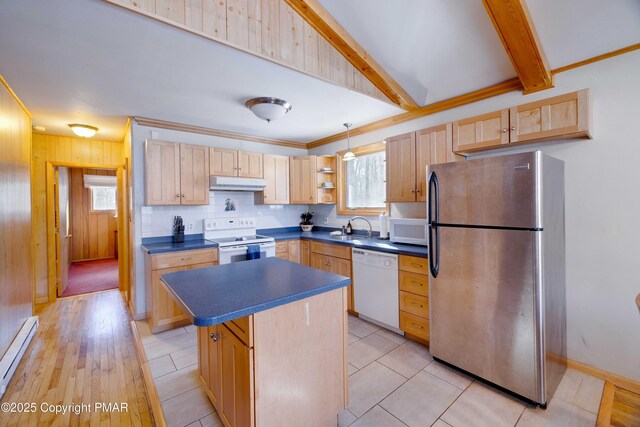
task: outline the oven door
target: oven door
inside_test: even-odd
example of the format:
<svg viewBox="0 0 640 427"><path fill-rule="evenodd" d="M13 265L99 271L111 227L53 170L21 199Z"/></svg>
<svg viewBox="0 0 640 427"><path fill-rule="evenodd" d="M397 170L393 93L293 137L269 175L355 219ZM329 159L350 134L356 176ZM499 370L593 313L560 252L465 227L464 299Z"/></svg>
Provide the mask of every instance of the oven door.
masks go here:
<svg viewBox="0 0 640 427"><path fill-rule="evenodd" d="M219 265L236 262L247 261L247 249L248 245L234 245L236 246L224 247L219 248ZM260 243L260 258L272 257L275 256L275 242L270 242L268 243Z"/></svg>

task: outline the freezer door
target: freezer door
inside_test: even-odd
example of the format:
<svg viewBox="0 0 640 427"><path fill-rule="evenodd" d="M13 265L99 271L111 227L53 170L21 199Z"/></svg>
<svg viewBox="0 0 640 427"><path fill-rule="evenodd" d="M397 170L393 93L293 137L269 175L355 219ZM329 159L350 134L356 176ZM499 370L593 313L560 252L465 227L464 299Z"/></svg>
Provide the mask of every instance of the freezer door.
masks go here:
<svg viewBox="0 0 640 427"><path fill-rule="evenodd" d="M439 202L438 223L445 224L525 228L530 229L543 227L538 207L540 198L539 171L542 153L540 151L526 153L433 165L427 167L427 174L436 173L438 184L437 196ZM430 186L430 201L434 196L435 189Z"/></svg>
<svg viewBox="0 0 640 427"><path fill-rule="evenodd" d="M440 270L438 276L430 280L430 351L433 356L537 402L543 403L540 356L539 311L539 277L536 259L537 232L524 231L440 227Z"/></svg>

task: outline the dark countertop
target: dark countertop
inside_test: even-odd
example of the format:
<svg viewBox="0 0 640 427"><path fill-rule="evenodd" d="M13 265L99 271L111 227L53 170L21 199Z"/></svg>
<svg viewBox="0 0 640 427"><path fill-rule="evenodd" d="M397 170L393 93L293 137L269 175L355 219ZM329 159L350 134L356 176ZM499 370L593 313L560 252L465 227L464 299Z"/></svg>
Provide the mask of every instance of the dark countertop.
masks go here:
<svg viewBox="0 0 640 427"><path fill-rule="evenodd" d="M153 254L169 252L174 252L188 250L212 248L217 248L218 244L214 242L204 239L202 234L197 234L193 235L186 235L184 243L174 243L172 237L168 236L152 238L146 238L142 239L142 247L145 252L149 254Z"/></svg>
<svg viewBox="0 0 640 427"><path fill-rule="evenodd" d="M308 267L274 257L183 271L162 275L161 279L167 286L170 294L196 326L209 326L249 315L346 286L352 282L349 278Z"/></svg>
<svg viewBox="0 0 640 427"><path fill-rule="evenodd" d="M258 230L258 234L261 234L273 237L276 241L297 239L312 240L335 244L342 245L383 252L423 257L428 257L427 246L422 246L392 243L388 240L382 240L374 238L368 240L365 234L356 233L352 235L352 240L343 240L332 238L329 234L333 229L323 227L317 231L303 232L298 228L295 232L290 227L279 229L268 229Z"/></svg>

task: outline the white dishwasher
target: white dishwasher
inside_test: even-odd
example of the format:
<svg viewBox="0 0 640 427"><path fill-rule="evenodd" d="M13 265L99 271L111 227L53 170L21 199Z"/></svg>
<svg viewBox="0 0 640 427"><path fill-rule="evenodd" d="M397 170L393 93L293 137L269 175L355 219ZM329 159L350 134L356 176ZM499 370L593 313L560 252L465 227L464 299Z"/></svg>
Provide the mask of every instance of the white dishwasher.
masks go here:
<svg viewBox="0 0 640 427"><path fill-rule="evenodd" d="M354 304L355 311L362 317L388 329L401 333L399 326L398 255L353 248L352 253L353 272Z"/></svg>

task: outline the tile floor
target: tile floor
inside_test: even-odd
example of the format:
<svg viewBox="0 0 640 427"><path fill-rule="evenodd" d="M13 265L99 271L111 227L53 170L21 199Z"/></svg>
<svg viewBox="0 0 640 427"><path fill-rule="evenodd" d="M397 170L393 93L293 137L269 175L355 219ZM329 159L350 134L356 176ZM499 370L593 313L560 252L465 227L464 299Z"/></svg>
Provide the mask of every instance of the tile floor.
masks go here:
<svg viewBox="0 0 640 427"><path fill-rule="evenodd" d="M338 416L338 426L368 427L423 426L445 427L554 426L571 427L594 426L604 385L603 381L576 371L568 370L547 409L536 408L460 373L433 360L427 348L361 319L349 317L349 407ZM162 405L166 420L170 427L223 426L207 398L197 374L196 327L189 326L153 335L145 322L137 322L141 337Z"/></svg>

